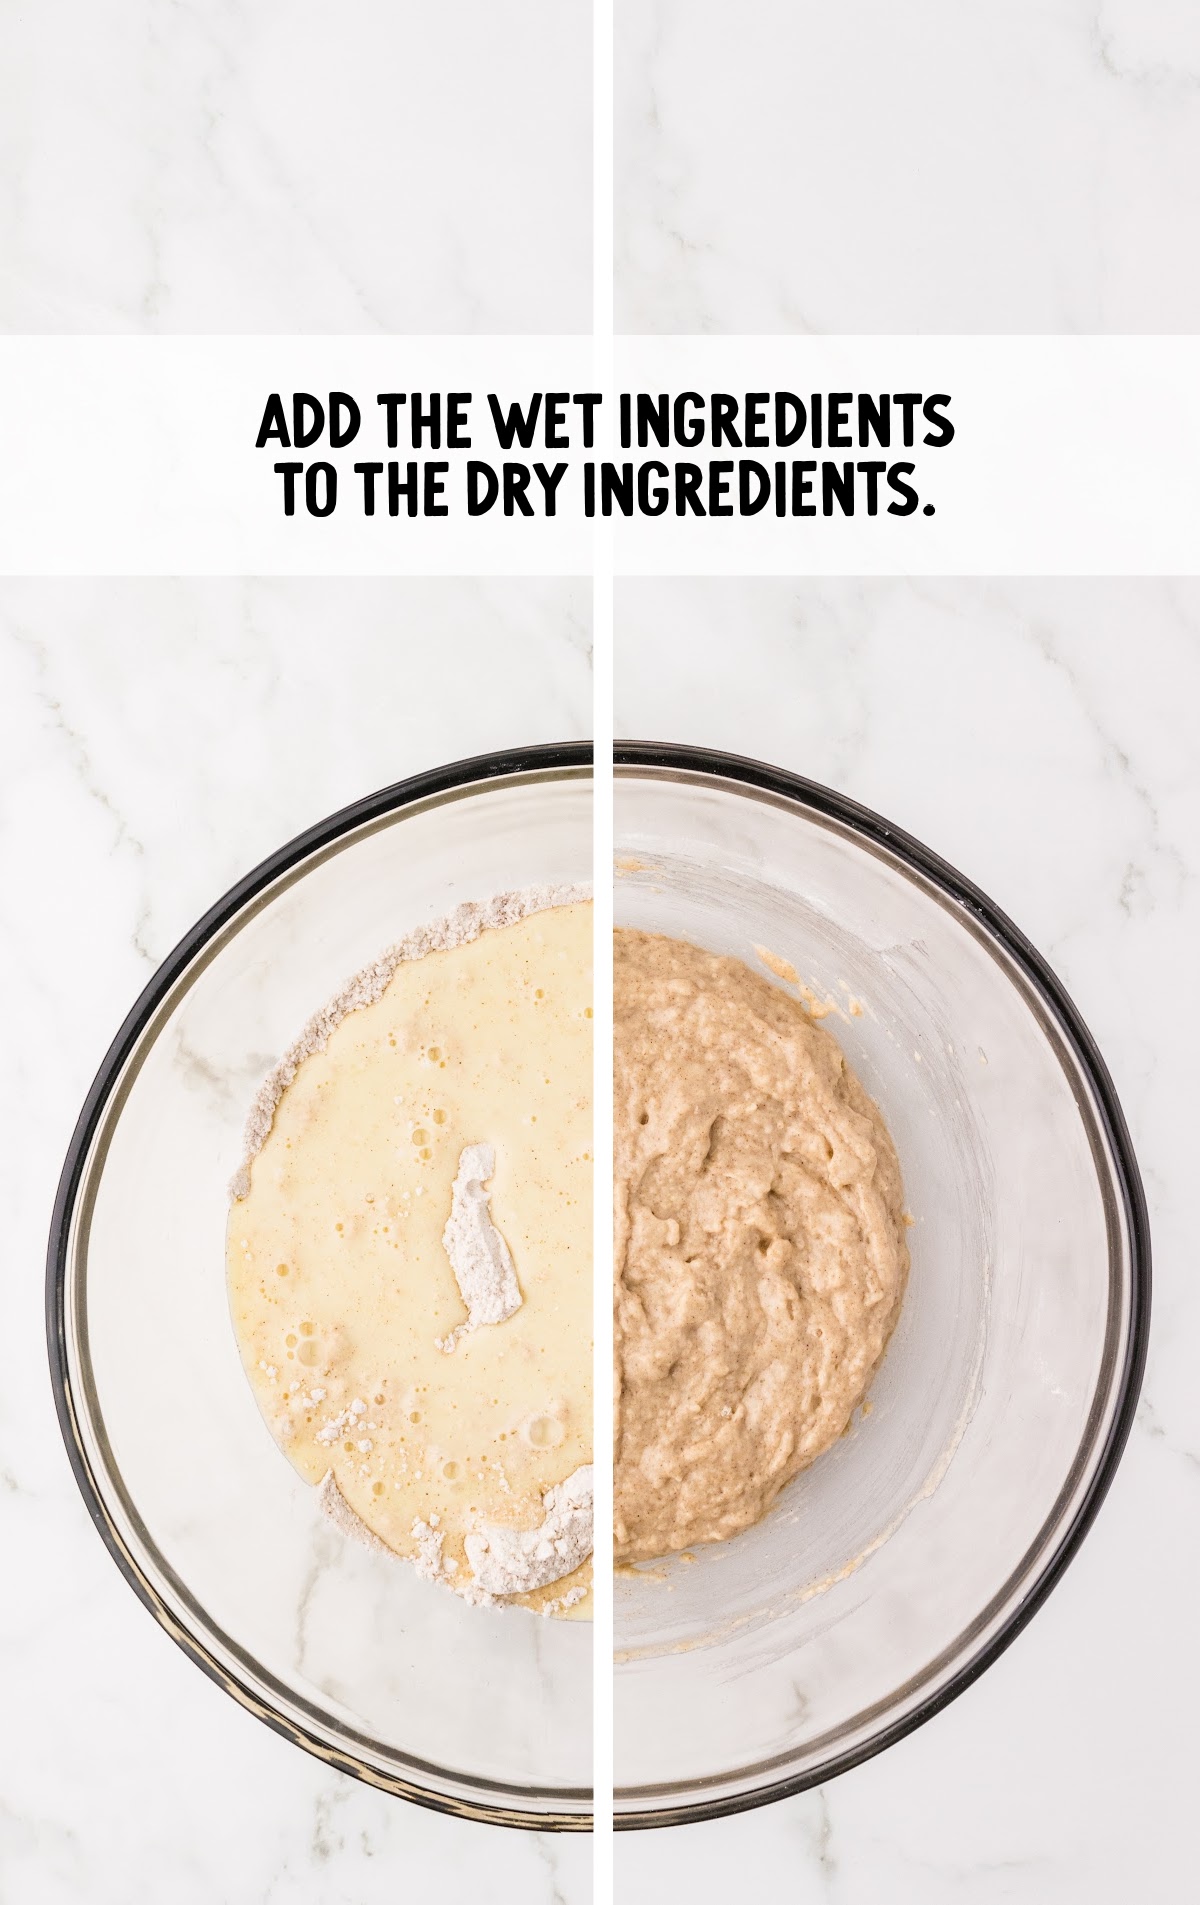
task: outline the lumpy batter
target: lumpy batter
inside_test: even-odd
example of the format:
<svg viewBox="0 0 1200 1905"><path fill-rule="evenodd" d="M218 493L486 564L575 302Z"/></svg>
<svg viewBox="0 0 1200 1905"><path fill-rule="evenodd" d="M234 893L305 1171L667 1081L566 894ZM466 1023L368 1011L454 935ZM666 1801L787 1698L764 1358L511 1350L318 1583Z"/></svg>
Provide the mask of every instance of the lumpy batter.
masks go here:
<svg viewBox="0 0 1200 1905"><path fill-rule="evenodd" d="M228 1232L228 1277L235 1328L257 1401L278 1442L342 1527L381 1544L476 1602L500 1598L553 1613L586 1614L591 1542L591 906L582 900L521 914L521 896L508 896L499 910L465 909L453 931L419 937L396 961L359 977L287 1059L250 1129L252 1157L236 1185ZM479 917L513 920L480 930Z"/></svg>
<svg viewBox="0 0 1200 1905"><path fill-rule="evenodd" d="M790 996L741 963L662 936L619 929L615 937L615 1557L629 1563L732 1536L759 1520L782 1487L841 1435L884 1353L903 1295L908 1269L900 1169L883 1117L850 1069L838 1043Z"/></svg>

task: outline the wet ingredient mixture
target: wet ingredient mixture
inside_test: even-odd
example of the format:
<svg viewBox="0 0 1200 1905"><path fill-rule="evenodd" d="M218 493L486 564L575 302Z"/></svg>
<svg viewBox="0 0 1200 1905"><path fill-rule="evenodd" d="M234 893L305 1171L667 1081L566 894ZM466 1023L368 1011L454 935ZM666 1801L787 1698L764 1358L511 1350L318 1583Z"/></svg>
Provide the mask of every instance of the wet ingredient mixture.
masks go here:
<svg viewBox="0 0 1200 1905"><path fill-rule="evenodd" d="M729 1538L758 1521L784 1485L838 1439L865 1393L895 1325L909 1268L900 1168L883 1116L853 1074L836 1039L813 1020L801 1002L736 960L665 937L620 929L615 935L614 1156L615 1184L615 1558L623 1564Z"/></svg>
<svg viewBox="0 0 1200 1905"><path fill-rule="evenodd" d="M313 1022L267 1083L252 1115L228 1227L228 1280L235 1329L249 1379L273 1435L343 1529L402 1557L473 1602L508 1601L576 1619L588 1613L591 1537L591 905L573 889L503 896L424 930L357 979Z"/></svg>

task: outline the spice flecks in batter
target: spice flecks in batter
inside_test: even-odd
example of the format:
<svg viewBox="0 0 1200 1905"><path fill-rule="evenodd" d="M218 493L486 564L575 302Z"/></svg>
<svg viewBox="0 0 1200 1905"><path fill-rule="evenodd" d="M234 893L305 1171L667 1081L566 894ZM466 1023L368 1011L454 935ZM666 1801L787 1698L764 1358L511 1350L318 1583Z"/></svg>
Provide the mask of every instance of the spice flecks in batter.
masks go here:
<svg viewBox="0 0 1200 1905"><path fill-rule="evenodd" d="M787 1481L837 1440L867 1389L897 1318L908 1269L900 1170L884 1120L849 1068L837 1042L798 1001L741 963L662 936L618 930L615 941L615 1343L617 1366L614 1545L617 1560L626 1564L734 1535L758 1520Z"/></svg>

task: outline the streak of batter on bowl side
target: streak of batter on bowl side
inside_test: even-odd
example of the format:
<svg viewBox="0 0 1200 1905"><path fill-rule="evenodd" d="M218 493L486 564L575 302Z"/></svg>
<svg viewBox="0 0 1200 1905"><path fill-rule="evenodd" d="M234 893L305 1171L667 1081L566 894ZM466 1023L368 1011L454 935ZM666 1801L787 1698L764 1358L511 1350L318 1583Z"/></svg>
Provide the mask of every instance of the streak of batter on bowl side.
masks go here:
<svg viewBox="0 0 1200 1905"><path fill-rule="evenodd" d="M771 1606L727 1617L704 1632L664 1644L657 1643L614 1650L615 1666L668 1655L678 1655L724 1644L737 1633L776 1618L820 1596L853 1577L866 1562L889 1542L919 1504L932 1498L945 1477L972 1420L978 1403L986 1338L986 1327L982 1321L976 1336L973 1361L965 1399L949 1435L924 1478L882 1528L844 1564L798 1587L782 1590ZM619 1567L616 1572L644 1582L671 1587L669 1572L638 1567ZM685 1551L673 1559L688 1561L695 1558ZM870 1403L864 1403L861 1413L865 1416Z"/></svg>

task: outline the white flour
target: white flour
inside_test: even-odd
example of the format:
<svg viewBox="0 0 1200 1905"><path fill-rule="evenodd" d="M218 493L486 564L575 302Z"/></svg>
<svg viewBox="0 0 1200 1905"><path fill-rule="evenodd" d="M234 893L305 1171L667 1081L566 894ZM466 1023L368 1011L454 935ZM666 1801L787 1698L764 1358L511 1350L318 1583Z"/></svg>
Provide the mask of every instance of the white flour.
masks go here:
<svg viewBox="0 0 1200 1905"><path fill-rule="evenodd" d="M444 1556L444 1535L437 1518L413 1520L412 1533L418 1549L409 1561L419 1575L451 1589L471 1605L495 1605L500 1597L526 1593L566 1577L586 1561L593 1549L593 1470L589 1464L543 1495L544 1520L539 1528L526 1531L490 1527L466 1537L465 1547L473 1572L472 1578L459 1580L457 1562ZM395 1556L345 1500L330 1469L318 1487L318 1501L323 1512L342 1533L376 1553ZM542 1610L552 1614L583 1600L587 1589L579 1585Z"/></svg>
<svg viewBox="0 0 1200 1905"><path fill-rule="evenodd" d="M539 1528L527 1531L490 1527L466 1536L465 1546L476 1584L494 1596L527 1593L568 1576L588 1558L593 1548L593 1468L589 1465L578 1469L562 1483L548 1490L543 1498L544 1520Z"/></svg>
<svg viewBox="0 0 1200 1905"><path fill-rule="evenodd" d="M489 1198L483 1187L495 1170L495 1154L493 1146L481 1143L464 1147L452 1191L452 1211L443 1232L442 1242L469 1314L446 1338L435 1339L443 1352L452 1353L459 1339L482 1326L501 1323L521 1307L522 1297L509 1249L490 1219Z"/></svg>
<svg viewBox="0 0 1200 1905"><path fill-rule="evenodd" d="M414 1569L421 1577L452 1588L472 1605L495 1605L495 1597L472 1582L460 1583L454 1579L457 1564L443 1555L444 1536L434 1515L429 1523L416 1518L413 1523L412 1534L418 1549L410 1559ZM398 1558L346 1501L330 1469L318 1486L318 1499L321 1509L341 1533L373 1552Z"/></svg>
<svg viewBox="0 0 1200 1905"><path fill-rule="evenodd" d="M332 1470L329 1470L318 1485L318 1501L322 1511L343 1534L357 1541L374 1552L391 1555L392 1551L387 1546L354 1511L339 1489Z"/></svg>
<svg viewBox="0 0 1200 1905"><path fill-rule="evenodd" d="M444 1535L439 1525L439 1517L433 1516L428 1523L417 1517L412 1524L412 1534L417 1543L417 1552L411 1563L420 1576L450 1588L472 1606L492 1606L496 1604L496 1597L472 1581L457 1580L457 1563L443 1554Z"/></svg>
<svg viewBox="0 0 1200 1905"><path fill-rule="evenodd" d="M508 926L538 912L590 899L590 886L545 884L496 895L487 901L464 903L446 916L412 931L348 981L333 999L307 1022L300 1034L265 1079L254 1100L245 1126L242 1159L230 1185L231 1201L247 1196L251 1165L269 1135L280 1100L308 1056L324 1048L337 1025L352 1012L374 1003L382 994L399 966L434 951L449 950L473 941L486 930Z"/></svg>
<svg viewBox="0 0 1200 1905"><path fill-rule="evenodd" d="M564 1611L577 1604L586 1597L588 1589L581 1585L577 1585L562 1595L546 1602L541 1607L540 1612L543 1617L551 1617Z"/></svg>

